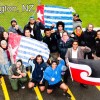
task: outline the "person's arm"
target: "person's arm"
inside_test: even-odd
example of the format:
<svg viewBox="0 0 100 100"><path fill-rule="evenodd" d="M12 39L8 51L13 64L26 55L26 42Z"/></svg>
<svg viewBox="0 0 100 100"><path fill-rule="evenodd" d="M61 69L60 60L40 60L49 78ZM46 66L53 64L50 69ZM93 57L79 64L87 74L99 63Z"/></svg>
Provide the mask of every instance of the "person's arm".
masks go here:
<svg viewBox="0 0 100 100"><path fill-rule="evenodd" d="M20 75L18 76L14 75L13 70L12 72L12 68L11 65L8 71L9 78L16 78L14 79L18 78L22 78L22 76Z"/></svg>
<svg viewBox="0 0 100 100"><path fill-rule="evenodd" d="M18 34L24 36L24 33L23 33L18 29L16 30Z"/></svg>
<svg viewBox="0 0 100 100"><path fill-rule="evenodd" d="M37 23L39 26L39 28L44 30L45 28L45 27L41 22L37 22Z"/></svg>
<svg viewBox="0 0 100 100"><path fill-rule="evenodd" d="M65 61L61 58L59 57L57 58L59 62L59 64L65 65Z"/></svg>
<svg viewBox="0 0 100 100"><path fill-rule="evenodd" d="M27 76L26 75L25 69L23 69L22 72L19 70L18 73L23 77Z"/></svg>
<svg viewBox="0 0 100 100"><path fill-rule="evenodd" d="M34 61L32 61L36 58L32 56L28 61L28 62L31 67L30 74L30 78L32 78L32 72L34 71L35 67Z"/></svg>
<svg viewBox="0 0 100 100"><path fill-rule="evenodd" d="M0 46L0 64L5 64L3 53L3 50Z"/></svg>
<svg viewBox="0 0 100 100"><path fill-rule="evenodd" d="M100 60L100 57L97 57L96 54L92 54L92 56L94 59L95 60Z"/></svg>
<svg viewBox="0 0 100 100"><path fill-rule="evenodd" d="M59 40L58 43L58 49L59 53L66 51L66 50L63 46L63 44L61 40Z"/></svg>
<svg viewBox="0 0 100 100"><path fill-rule="evenodd" d="M23 33L23 29L19 26L18 28L21 32L22 33Z"/></svg>
<svg viewBox="0 0 100 100"><path fill-rule="evenodd" d="M52 80L51 79L51 76L49 75L50 71L49 72L48 67L44 72L43 78L48 81Z"/></svg>
<svg viewBox="0 0 100 100"><path fill-rule="evenodd" d="M91 50L89 47L85 46L81 46L81 50L82 48L83 52L87 53L92 51Z"/></svg>
<svg viewBox="0 0 100 100"><path fill-rule="evenodd" d="M17 76L13 75L12 76L11 78L16 78L14 79L18 78L22 78L22 75Z"/></svg>
<svg viewBox="0 0 100 100"><path fill-rule="evenodd" d="M68 49L65 56L65 61L67 66L69 66L68 63L69 61L68 60L69 56L71 59L70 54L70 49Z"/></svg>

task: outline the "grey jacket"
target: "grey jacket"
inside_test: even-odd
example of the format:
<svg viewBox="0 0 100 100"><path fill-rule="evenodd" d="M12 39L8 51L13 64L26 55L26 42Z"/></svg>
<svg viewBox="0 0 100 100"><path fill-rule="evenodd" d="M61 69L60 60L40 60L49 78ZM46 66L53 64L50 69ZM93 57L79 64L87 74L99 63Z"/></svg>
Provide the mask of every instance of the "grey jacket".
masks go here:
<svg viewBox="0 0 100 100"><path fill-rule="evenodd" d="M87 47L86 45L84 49L81 48L81 46L78 46L77 58L80 59L84 59L84 54L92 51L91 50L89 47ZM70 58L72 58L72 48L68 48L68 50L65 56L65 60L67 64L67 59Z"/></svg>
<svg viewBox="0 0 100 100"><path fill-rule="evenodd" d="M14 27L10 26L8 30L8 32L18 33L17 32L17 31ZM23 34L23 31L19 25L19 29Z"/></svg>

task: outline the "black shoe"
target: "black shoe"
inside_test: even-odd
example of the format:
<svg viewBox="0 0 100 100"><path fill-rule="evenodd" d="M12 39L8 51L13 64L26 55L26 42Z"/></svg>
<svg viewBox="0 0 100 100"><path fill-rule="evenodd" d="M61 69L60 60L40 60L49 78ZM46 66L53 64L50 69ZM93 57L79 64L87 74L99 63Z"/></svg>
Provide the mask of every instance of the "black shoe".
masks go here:
<svg viewBox="0 0 100 100"><path fill-rule="evenodd" d="M84 84L80 84L80 86L84 88L88 88L88 86Z"/></svg>
<svg viewBox="0 0 100 100"><path fill-rule="evenodd" d="M71 95L68 93L63 93L63 95L69 97L67 98L71 98Z"/></svg>

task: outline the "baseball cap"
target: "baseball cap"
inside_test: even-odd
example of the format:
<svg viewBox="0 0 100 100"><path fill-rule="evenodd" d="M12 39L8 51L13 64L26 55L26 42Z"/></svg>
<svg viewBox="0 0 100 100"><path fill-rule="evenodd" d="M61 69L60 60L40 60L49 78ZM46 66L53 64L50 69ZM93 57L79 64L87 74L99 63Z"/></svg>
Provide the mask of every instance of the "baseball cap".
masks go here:
<svg viewBox="0 0 100 100"><path fill-rule="evenodd" d="M29 20L32 19L34 20L34 16L30 16Z"/></svg>

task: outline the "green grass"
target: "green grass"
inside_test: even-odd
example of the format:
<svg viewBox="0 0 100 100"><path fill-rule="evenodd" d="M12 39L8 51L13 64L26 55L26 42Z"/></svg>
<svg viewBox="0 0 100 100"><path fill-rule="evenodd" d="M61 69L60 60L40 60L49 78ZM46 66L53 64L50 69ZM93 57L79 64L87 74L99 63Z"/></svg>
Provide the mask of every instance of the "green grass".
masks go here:
<svg viewBox="0 0 100 100"><path fill-rule="evenodd" d="M52 5L56 5L61 6L68 7L72 6L80 16L80 17L83 22L83 27L86 27L88 23L92 23L95 27L100 27L100 0L48 0L50 1L45 0L41 0L41 4ZM27 23L30 16L33 15L34 12L30 12L24 11L23 13L22 8L23 3L25 5L30 4L34 4L38 1L36 0L28 0L30 1L24 0L0 0L0 6L6 5L9 6L16 6L19 11L17 12L5 12L0 14L0 26L5 26L3 27L7 30L10 25L10 21L12 18L16 18L18 22L18 24L23 27L25 27L23 26ZM33 9L37 8L35 7L35 5Z"/></svg>

